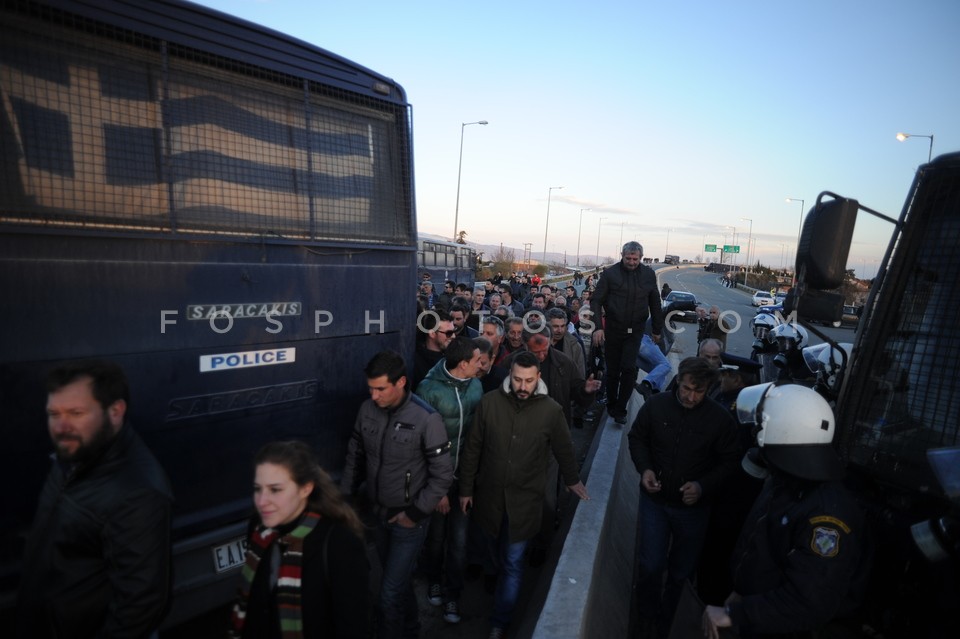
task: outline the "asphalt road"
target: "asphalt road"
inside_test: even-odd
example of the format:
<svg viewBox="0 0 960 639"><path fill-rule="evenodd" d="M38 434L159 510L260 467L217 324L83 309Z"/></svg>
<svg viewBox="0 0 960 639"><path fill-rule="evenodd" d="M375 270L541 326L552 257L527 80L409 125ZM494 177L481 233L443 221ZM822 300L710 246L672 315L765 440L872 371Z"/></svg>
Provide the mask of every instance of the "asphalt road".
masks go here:
<svg viewBox="0 0 960 639"><path fill-rule="evenodd" d="M727 352L743 357L749 357L754 339L749 322L758 309L751 304L752 292L745 289L735 289L722 286L718 274L704 271L701 267L663 268L657 271L660 283L667 283L672 289L693 293L702 307L718 306L734 324L734 328L727 336ZM696 355L696 340L697 324L677 322L678 331L673 349L681 358ZM845 327L838 328L819 326L815 327L836 342L852 342L854 337L854 329ZM810 333L810 344L820 344L823 340Z"/></svg>

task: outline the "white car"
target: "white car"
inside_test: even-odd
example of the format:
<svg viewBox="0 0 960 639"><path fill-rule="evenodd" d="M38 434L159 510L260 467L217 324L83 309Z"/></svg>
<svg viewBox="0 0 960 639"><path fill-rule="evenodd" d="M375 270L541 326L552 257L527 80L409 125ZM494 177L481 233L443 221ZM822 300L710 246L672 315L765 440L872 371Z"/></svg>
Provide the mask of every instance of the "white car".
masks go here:
<svg viewBox="0 0 960 639"><path fill-rule="evenodd" d="M752 306L758 306L771 305L775 303L773 297L769 293L761 291L757 291L752 298Z"/></svg>

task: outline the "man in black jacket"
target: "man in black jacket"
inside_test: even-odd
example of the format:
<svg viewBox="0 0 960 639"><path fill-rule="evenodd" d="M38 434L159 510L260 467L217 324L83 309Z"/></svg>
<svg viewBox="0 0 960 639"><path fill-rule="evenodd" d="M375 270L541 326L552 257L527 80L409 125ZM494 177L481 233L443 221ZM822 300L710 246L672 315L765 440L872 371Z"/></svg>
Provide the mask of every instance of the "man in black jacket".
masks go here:
<svg viewBox="0 0 960 639"><path fill-rule="evenodd" d="M642 264L643 248L638 242L628 242L623 246L621 262L604 270L590 301L593 321L599 328L593 332L593 346L603 345L606 359L606 381L608 413L620 424L625 424L628 400L635 387L637 373L636 358L648 316L652 318L652 339L659 344L664 323L656 277L652 269Z"/></svg>
<svg viewBox="0 0 960 639"><path fill-rule="evenodd" d="M628 436L630 454L636 468L641 475L637 604L641 620L641 637L667 636L684 581L693 577L705 539L710 513L710 502L718 493L725 479L733 473L740 459L737 430L730 414L724 407L705 396L718 371L702 358L686 358L678 367L676 391L656 394L645 401ZM663 576L665 569L667 573L665 590Z"/></svg>
<svg viewBox="0 0 960 639"><path fill-rule="evenodd" d="M124 417L130 396L125 376L117 365L106 361L86 361L63 365L49 374L47 407L48 429L57 454L41 494L33 529L27 541L17 608L17 636L24 638L67 637L146 637L161 624L170 592L170 536L172 493L165 472Z"/></svg>

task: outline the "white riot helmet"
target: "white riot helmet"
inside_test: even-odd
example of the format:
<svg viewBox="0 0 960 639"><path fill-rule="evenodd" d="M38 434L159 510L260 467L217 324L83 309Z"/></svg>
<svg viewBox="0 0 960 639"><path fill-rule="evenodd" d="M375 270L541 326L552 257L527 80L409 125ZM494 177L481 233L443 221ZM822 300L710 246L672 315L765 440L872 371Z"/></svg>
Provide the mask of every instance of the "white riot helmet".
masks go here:
<svg viewBox="0 0 960 639"><path fill-rule="evenodd" d="M835 390L841 377L845 363L849 362L852 351L852 343L839 343L835 348L830 342L804 348L802 354L806 365L811 372L817 376L818 381L828 388Z"/></svg>
<svg viewBox="0 0 960 639"><path fill-rule="evenodd" d="M809 340L806 329L794 323L784 323L774 329L770 335L776 343L778 352L773 361L778 368L791 368L796 357L799 357L799 351L808 344Z"/></svg>
<svg viewBox="0 0 960 639"><path fill-rule="evenodd" d="M770 464L789 474L803 479L821 481L840 479L843 475L843 466L832 445L835 432L835 421L833 413L827 401L811 388L795 384L780 384L773 382L744 388L739 394L736 401L738 418L741 423L758 426L757 440L764 457Z"/></svg>
<svg viewBox="0 0 960 639"><path fill-rule="evenodd" d="M807 330L801 326L795 323L783 323L772 330L771 335L776 340L781 351L788 350L792 348L800 349L806 346L809 341Z"/></svg>
<svg viewBox="0 0 960 639"><path fill-rule="evenodd" d="M754 337L759 340L770 340L770 332L779 325L779 319L774 315L769 313L759 312L750 321Z"/></svg>

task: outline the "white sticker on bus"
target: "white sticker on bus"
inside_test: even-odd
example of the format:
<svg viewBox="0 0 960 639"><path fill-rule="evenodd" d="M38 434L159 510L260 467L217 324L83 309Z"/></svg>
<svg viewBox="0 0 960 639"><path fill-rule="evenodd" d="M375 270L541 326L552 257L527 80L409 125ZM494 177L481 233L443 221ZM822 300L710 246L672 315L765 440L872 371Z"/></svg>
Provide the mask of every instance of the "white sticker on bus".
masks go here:
<svg viewBox="0 0 960 639"><path fill-rule="evenodd" d="M226 353L214 355L202 355L199 362L200 372L213 372L261 366L294 363L296 355L296 348L285 348L283 349L274 349L233 353Z"/></svg>

